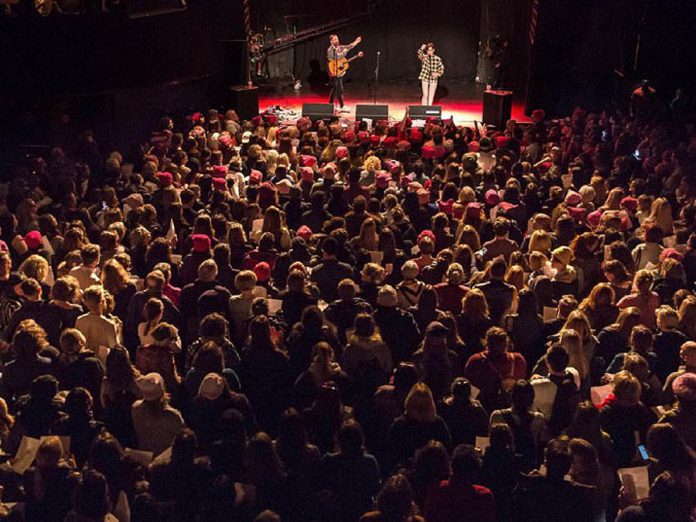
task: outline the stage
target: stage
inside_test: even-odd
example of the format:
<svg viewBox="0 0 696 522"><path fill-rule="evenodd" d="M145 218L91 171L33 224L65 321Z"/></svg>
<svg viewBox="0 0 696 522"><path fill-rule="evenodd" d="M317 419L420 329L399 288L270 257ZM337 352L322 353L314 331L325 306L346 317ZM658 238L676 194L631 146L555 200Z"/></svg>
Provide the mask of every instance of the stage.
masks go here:
<svg viewBox="0 0 696 522"><path fill-rule="evenodd" d="M433 104L442 106L443 119L453 116L456 123L462 125L473 124L474 121L481 121L483 108L482 95L485 87L476 83L452 80L439 84ZM259 107L262 112L273 106L280 106L284 109L291 110L301 113L302 103L328 103L329 86L322 82L311 86L303 83L299 90L295 90L292 85L275 86L265 85L260 86ZM407 105L420 105L421 99L420 81L414 80L410 82L380 82L377 90L376 103L389 104L390 121L397 121L403 118ZM350 112L342 113L342 117L353 119L355 115L355 105L360 104L372 104L376 99L371 84L360 81L354 81L350 79L344 80L345 92L345 103ZM532 122L524 113L524 100L519 96L515 96L512 107L512 118L522 123Z"/></svg>

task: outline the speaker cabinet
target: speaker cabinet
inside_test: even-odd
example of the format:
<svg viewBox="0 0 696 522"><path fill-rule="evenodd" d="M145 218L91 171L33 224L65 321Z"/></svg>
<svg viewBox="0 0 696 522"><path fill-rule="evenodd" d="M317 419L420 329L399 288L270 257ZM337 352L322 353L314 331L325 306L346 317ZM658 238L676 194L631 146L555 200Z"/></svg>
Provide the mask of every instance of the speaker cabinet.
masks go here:
<svg viewBox="0 0 696 522"><path fill-rule="evenodd" d="M330 119L333 115L334 108L332 104L326 103L304 103L302 107L302 117L308 117L313 121L315 120Z"/></svg>
<svg viewBox="0 0 696 522"><path fill-rule="evenodd" d="M442 115L442 106L413 105L409 107L409 114L411 119L416 119L421 120L431 118L441 119Z"/></svg>
<svg viewBox="0 0 696 522"><path fill-rule="evenodd" d="M244 85L231 87L231 105L236 111L240 119L245 120L249 120L259 115L259 99L258 88L254 86L250 87Z"/></svg>
<svg viewBox="0 0 696 522"><path fill-rule="evenodd" d="M513 93L512 91L492 90L483 92L483 114L482 119L484 123L493 125L499 129L504 129L506 122L511 118L511 112Z"/></svg>
<svg viewBox="0 0 696 522"><path fill-rule="evenodd" d="M389 106L381 104L362 104L356 105L356 120L360 121L365 118L367 118L376 121L388 120L389 114Z"/></svg>

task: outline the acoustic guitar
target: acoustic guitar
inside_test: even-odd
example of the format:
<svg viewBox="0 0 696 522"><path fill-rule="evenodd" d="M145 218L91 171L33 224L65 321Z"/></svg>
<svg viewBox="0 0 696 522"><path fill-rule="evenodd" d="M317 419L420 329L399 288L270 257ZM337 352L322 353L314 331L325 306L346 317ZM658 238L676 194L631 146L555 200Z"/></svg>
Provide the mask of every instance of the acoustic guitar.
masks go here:
<svg viewBox="0 0 696 522"><path fill-rule="evenodd" d="M343 77L346 73L350 66L350 62L365 55L362 51L356 55L350 58L343 58L336 60L328 60L328 66L329 76L333 78L338 77Z"/></svg>

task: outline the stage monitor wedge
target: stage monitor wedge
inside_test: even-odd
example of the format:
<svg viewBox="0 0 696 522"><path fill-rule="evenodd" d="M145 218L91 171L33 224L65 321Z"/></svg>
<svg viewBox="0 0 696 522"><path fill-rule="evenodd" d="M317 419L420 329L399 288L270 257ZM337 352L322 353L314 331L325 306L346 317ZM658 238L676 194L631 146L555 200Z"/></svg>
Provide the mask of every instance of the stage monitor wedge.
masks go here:
<svg viewBox="0 0 696 522"><path fill-rule="evenodd" d="M442 115L442 107L433 105L430 106L426 105L410 105L409 108L409 115L411 119L416 120L423 120L431 118L441 119Z"/></svg>
<svg viewBox="0 0 696 522"><path fill-rule="evenodd" d="M249 87L245 85L231 86L231 105L235 110L240 119L245 120L250 120L259 115L259 98L258 87L253 86Z"/></svg>
<svg viewBox="0 0 696 522"><path fill-rule="evenodd" d="M374 121L372 122L383 121L388 121L389 115L389 106L385 104L357 104L355 113L356 120L360 121L366 118Z"/></svg>
<svg viewBox="0 0 696 522"><path fill-rule="evenodd" d="M332 104L326 103L304 103L302 106L302 116L310 118L310 120L318 120L329 119L333 116L334 108Z"/></svg>

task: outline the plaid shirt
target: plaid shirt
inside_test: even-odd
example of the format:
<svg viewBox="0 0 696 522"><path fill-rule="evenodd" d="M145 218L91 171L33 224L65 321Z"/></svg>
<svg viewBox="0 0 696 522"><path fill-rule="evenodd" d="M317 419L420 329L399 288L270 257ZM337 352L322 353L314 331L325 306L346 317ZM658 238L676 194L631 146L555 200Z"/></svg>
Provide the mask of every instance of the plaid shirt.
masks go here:
<svg viewBox="0 0 696 522"><path fill-rule="evenodd" d="M432 75L437 74L439 78L444 72L444 66L441 59L436 55L429 55L419 48L418 53L418 57L422 63L421 71L418 79L424 81L433 81L438 79Z"/></svg>

